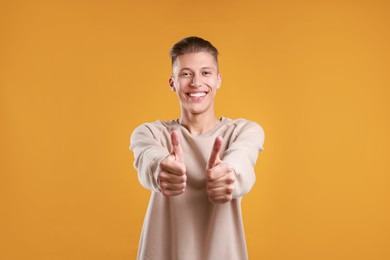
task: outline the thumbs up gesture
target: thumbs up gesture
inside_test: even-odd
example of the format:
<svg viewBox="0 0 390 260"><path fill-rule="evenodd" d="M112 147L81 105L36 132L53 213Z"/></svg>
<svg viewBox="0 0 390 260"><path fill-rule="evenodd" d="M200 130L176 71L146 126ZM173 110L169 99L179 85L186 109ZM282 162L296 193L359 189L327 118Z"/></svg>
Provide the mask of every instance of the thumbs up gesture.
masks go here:
<svg viewBox="0 0 390 260"><path fill-rule="evenodd" d="M235 180L235 174L233 169L227 164L223 162L220 158L220 153L222 148L223 138L220 136L215 139L215 140L211 154L207 165L206 172L206 190L210 201L214 203L224 203L228 202L232 200L232 194L235 188L234 184Z"/></svg>
<svg viewBox="0 0 390 260"><path fill-rule="evenodd" d="M159 167L158 180L160 184L161 192L166 196L176 196L184 193L185 188L187 179L183 153L180 143L180 137L178 132L174 130L171 134L172 151L171 151L170 155L160 162Z"/></svg>

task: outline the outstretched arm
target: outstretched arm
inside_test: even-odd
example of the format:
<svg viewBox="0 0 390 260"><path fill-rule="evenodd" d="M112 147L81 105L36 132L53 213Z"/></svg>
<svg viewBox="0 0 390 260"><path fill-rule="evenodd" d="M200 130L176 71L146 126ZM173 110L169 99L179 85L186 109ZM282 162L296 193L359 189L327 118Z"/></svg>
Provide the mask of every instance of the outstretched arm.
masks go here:
<svg viewBox="0 0 390 260"><path fill-rule="evenodd" d="M171 136L171 154L168 150L169 143L162 142L155 137L160 136L161 132L145 124L135 129L131 137L131 143L130 148L134 153L134 166L137 170L139 180L143 187L155 191L161 191L164 195L169 196L179 195L183 192L186 185L186 179L184 162L184 158L180 143L180 137L178 131L172 131Z"/></svg>
<svg viewBox="0 0 390 260"><path fill-rule="evenodd" d="M230 165L233 169L235 173L235 187L232 196L234 200L248 193L254 184L256 179L254 168L259 152L263 150L264 136L264 131L259 125L253 122L248 122L236 129L237 133L235 140L230 144L227 150L223 152L222 161Z"/></svg>
<svg viewBox="0 0 390 260"><path fill-rule="evenodd" d="M159 162L169 155L168 149L161 144L160 140L157 140L156 136L160 133L152 130L153 129L146 124L143 124L135 129L131 136L130 143L130 150L132 150L134 154L134 166L138 173L138 177L141 185L147 189L155 191L161 191L157 181L157 173L158 166Z"/></svg>

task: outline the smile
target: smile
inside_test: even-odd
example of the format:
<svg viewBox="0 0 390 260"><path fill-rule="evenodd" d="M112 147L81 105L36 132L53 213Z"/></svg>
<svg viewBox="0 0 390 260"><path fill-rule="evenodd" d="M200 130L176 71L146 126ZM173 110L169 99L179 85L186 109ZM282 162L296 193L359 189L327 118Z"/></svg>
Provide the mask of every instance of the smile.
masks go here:
<svg viewBox="0 0 390 260"><path fill-rule="evenodd" d="M208 95L208 92L197 92L193 93L186 93L188 96L196 98L204 97L207 93Z"/></svg>

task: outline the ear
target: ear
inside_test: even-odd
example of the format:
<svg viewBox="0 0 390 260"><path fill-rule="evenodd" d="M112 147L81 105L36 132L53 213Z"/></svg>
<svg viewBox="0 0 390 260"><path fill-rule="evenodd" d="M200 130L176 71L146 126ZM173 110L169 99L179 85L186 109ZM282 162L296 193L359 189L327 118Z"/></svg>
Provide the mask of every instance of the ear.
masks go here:
<svg viewBox="0 0 390 260"><path fill-rule="evenodd" d="M222 75L220 74L218 74L218 78L217 81L218 79L217 89L219 89L222 82Z"/></svg>
<svg viewBox="0 0 390 260"><path fill-rule="evenodd" d="M176 91L174 84L174 81L172 75L169 79L169 84L172 91Z"/></svg>

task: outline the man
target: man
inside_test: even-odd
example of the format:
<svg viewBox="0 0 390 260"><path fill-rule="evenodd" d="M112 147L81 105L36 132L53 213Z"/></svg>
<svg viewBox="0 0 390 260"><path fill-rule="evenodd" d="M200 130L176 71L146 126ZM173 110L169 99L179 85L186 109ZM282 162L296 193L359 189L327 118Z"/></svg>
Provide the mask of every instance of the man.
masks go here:
<svg viewBox="0 0 390 260"><path fill-rule="evenodd" d="M169 80L170 88L177 93L181 109L180 119L165 121L157 121L139 126L132 134L130 148L134 153L134 165L138 172L140 183L152 192L144 223L138 251L138 259L166 260L217 259L215 260L248 259L241 210L241 197L249 192L255 181L254 167L259 151L263 151L264 134L263 129L256 123L243 119L234 120L224 117L218 119L214 112L214 98L221 85L222 77L218 69L218 51L211 43L198 37L187 37L175 44L170 51L172 62L172 75Z"/></svg>

